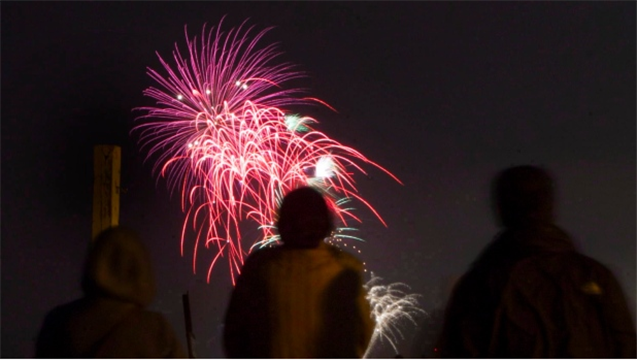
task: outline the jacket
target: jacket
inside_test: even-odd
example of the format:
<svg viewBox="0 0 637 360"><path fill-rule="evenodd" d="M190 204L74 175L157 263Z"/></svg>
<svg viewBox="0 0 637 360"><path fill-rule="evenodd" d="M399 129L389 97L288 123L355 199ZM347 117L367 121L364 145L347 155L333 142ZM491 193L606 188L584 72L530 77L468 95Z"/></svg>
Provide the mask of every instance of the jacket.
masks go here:
<svg viewBox="0 0 637 360"><path fill-rule="evenodd" d="M83 298L55 308L47 314L36 342L36 357L55 358L180 358L185 356L172 328L161 314L144 309L154 298L155 290L149 254L135 233L124 228L116 227L105 231L93 243L84 266L82 285L85 294Z"/></svg>
<svg viewBox="0 0 637 360"><path fill-rule="evenodd" d="M260 250L250 255L246 261L231 297L225 320L224 335L224 346L228 357L261 358L326 358L330 357L349 358L362 357L370 340L374 326L362 279L362 264L353 256L333 246L323 242L316 248L305 249L278 247Z"/></svg>
<svg viewBox="0 0 637 360"><path fill-rule="evenodd" d="M455 358L480 357L496 358L503 357L555 357L598 358L636 357L635 331L623 292L616 279L607 268L595 260L577 252L568 235L556 226L544 225L507 230L488 246L459 282L448 305L439 346L441 356Z"/></svg>

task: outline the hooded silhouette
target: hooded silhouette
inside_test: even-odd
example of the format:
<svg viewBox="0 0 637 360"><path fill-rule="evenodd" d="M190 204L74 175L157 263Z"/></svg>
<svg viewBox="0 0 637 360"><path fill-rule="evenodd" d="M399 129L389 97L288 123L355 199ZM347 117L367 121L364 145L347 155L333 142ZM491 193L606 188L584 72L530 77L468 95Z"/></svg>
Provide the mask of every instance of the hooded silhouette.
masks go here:
<svg viewBox="0 0 637 360"><path fill-rule="evenodd" d="M582 358L635 357L635 330L621 287L608 269L593 259L578 253L569 235L554 224L554 186L551 176L546 170L531 166L520 166L503 170L493 182L493 203L495 212L504 229L482 253L458 283L447 307L441 338L437 347L441 356L455 358L480 357L496 358L535 357L571 357Z"/></svg>
<svg viewBox="0 0 637 360"><path fill-rule="evenodd" d="M226 315L224 331L224 344L227 356L233 358L360 358L364 353L373 331L373 322L362 279L363 265L353 256L323 241L333 229L331 213L322 195L312 188L302 187L289 193L284 199L279 212L278 227L282 245L253 252L246 260L233 292Z"/></svg>
<svg viewBox="0 0 637 360"><path fill-rule="evenodd" d="M110 358L114 357L137 358L170 358L186 357L171 327L161 314L144 310L151 302L155 294L155 287L149 254L134 231L120 227L114 227L106 230L99 235L91 246L85 263L81 285L85 296L78 300L55 308L46 317L36 343L36 357L57 358Z"/></svg>

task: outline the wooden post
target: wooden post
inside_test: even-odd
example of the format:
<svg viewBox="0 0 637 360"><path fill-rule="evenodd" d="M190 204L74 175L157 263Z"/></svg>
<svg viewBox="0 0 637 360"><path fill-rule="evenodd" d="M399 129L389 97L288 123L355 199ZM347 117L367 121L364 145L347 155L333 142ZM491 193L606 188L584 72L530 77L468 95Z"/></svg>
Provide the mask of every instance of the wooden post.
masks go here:
<svg viewBox="0 0 637 360"><path fill-rule="evenodd" d="M119 204L121 164L121 147L113 145L98 145L94 147L94 184L93 207L92 239L95 239L100 232L108 228L119 224Z"/></svg>
<svg viewBox="0 0 637 360"><path fill-rule="evenodd" d="M182 299L184 311L185 322L186 336L188 355L189 358L195 358L195 356L193 348L193 344L194 336L192 328L192 323L190 307L189 298L189 294L188 292L182 295Z"/></svg>

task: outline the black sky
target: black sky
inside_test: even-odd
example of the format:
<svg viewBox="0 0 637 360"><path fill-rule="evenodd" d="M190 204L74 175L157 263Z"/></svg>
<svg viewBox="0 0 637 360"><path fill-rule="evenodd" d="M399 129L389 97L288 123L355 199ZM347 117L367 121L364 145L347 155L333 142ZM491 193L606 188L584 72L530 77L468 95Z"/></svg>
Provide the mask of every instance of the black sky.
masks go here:
<svg viewBox="0 0 637 360"><path fill-rule="evenodd" d="M609 265L623 284L635 315L636 163L635 2L552 2L532 3L510 2L357 2L257 3L191 2L1 2L2 88L2 357L32 356L33 341L45 313L52 307L78 297L80 268L91 232L92 145L111 142L123 146L121 223L137 228L151 248L160 289L153 308L164 313L184 341L180 295L190 290L199 356L220 356L221 320L231 286L222 266L214 272L211 284L205 284L205 271L211 252L201 255L198 275L190 273L191 257L178 254L182 218L177 197L170 199L164 180L156 181L129 133L137 114L130 109L154 103L141 92L154 83L146 74L146 66L159 69L155 51L168 58L175 42L184 44L184 25L197 34L205 22L213 26L226 14L225 26L237 26L248 16L257 27L276 26L263 42L280 42L285 59L297 64L310 75L304 82L313 95L336 107L338 114L317 107L306 110L320 121L320 129L389 169L405 183L401 187L379 171L369 168L369 176L355 175L361 194L374 205L389 225L385 229L369 212L361 211L362 258L381 278L408 283L414 292L422 294L426 311L435 308L440 279L461 274L497 230L490 212L487 193L490 179L501 167L525 163L544 165L555 173L559 187L559 224L572 234L583 252ZM400 348L409 356L410 335Z"/></svg>

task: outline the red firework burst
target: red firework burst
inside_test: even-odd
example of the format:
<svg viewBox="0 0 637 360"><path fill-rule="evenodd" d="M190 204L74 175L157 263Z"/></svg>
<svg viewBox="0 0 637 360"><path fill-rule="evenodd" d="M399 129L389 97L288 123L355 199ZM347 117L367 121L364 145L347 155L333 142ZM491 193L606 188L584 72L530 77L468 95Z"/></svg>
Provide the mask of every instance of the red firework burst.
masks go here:
<svg viewBox="0 0 637 360"><path fill-rule="evenodd" d="M206 248L213 248L215 253L208 269L208 279L219 257L227 257L233 282L246 256L255 244L261 246L278 241L274 227L278 206L284 194L299 186L311 185L323 191L337 217L345 224L351 219L358 220L351 210L342 206L344 199L356 198L367 206L382 220L372 206L359 196L349 168L366 173L359 164L367 163L379 168L399 182L396 177L352 148L343 145L314 129L315 119L286 112L285 108L312 103L327 104L315 98L301 97L299 88L283 89L284 82L303 76L288 63L275 63L275 58L280 54L273 44L258 49L258 42L269 29L264 29L251 38L253 26L244 31L246 22L225 34L220 25L207 31L205 25L200 39L186 37L189 58L184 59L176 45L173 54L176 66L172 67L157 53L167 77L149 68L148 73L162 88L149 87L143 93L157 101L156 106L138 108L146 112L134 130L139 130L142 147L148 149L148 156L157 156L155 171L167 179L170 189L181 191L182 209L186 214L181 239L182 257L188 225L191 224L196 234L194 241L193 273L196 269L197 252L202 241ZM249 246L243 246L239 224L246 220L255 222L261 233L260 238L250 240Z"/></svg>

